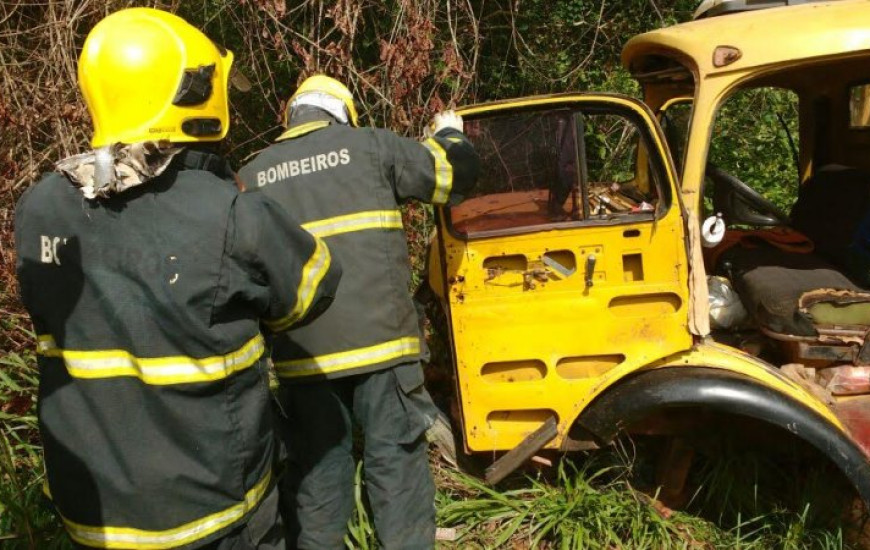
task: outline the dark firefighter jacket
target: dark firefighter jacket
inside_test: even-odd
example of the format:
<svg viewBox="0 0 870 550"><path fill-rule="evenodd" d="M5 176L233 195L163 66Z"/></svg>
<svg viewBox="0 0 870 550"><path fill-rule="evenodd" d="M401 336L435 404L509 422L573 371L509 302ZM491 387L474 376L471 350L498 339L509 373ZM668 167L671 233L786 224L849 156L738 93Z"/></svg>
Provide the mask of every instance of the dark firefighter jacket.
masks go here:
<svg viewBox="0 0 870 550"><path fill-rule="evenodd" d="M458 201L475 183L478 166L477 154L463 133L447 128L421 143L378 128L355 128L337 123L321 110L314 109L292 119L289 130L238 173L249 190L259 190L284 206L309 232L325 240L344 268L344 277L333 304L326 313L307 326L295 329L276 338L272 358L281 381L336 378L385 368L419 359L423 349L417 314L409 293L410 271L408 251L399 205L411 198L440 205Z"/></svg>
<svg viewBox="0 0 870 550"><path fill-rule="evenodd" d="M222 158L188 149L175 158L167 171L149 182L107 199L88 201L62 174L50 173L21 197L16 213L17 268L22 298L37 331L40 381L38 406L49 492L73 540L83 545L105 548L152 549L199 546L222 535L247 518L270 487L273 436L268 411L269 392L260 320L280 329L310 320L330 304L341 272L324 244L302 230L277 204L260 194L239 194Z"/></svg>

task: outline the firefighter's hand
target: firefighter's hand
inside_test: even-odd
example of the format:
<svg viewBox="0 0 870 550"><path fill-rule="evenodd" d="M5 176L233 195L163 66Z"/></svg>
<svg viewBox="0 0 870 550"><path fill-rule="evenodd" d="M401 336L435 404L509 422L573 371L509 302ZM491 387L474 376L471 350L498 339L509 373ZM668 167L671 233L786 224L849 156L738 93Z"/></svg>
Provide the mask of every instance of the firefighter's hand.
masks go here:
<svg viewBox="0 0 870 550"><path fill-rule="evenodd" d="M427 126L426 131L427 137L430 137L436 134L441 130L445 128L452 128L462 132L463 130L463 121L461 116L457 114L452 110L448 110L436 114L433 118L431 123Z"/></svg>

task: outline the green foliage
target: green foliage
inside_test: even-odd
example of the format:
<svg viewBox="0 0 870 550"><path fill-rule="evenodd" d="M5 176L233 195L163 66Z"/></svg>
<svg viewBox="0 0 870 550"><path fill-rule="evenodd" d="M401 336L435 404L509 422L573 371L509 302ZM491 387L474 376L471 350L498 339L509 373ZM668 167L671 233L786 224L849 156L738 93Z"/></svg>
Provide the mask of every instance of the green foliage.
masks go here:
<svg viewBox="0 0 870 550"><path fill-rule="evenodd" d="M758 447L741 440L732 432L729 437L722 435L710 443L704 456L695 458L696 466L691 483L699 488L686 510L748 537L786 548L825 548L837 541L840 548L843 544L843 524L848 516L853 491L843 476L821 454L791 439L782 440L776 445Z"/></svg>
<svg viewBox="0 0 870 550"><path fill-rule="evenodd" d="M505 1L480 3L477 12L485 32L481 49L479 84L476 88L476 99L485 100L564 91L602 90L636 94L640 91L620 65L621 48L628 37L656 28L687 20L696 6L695 0L673 0L659 3L642 0L628 0L624 2L608 2L604 0L569 0L557 2L546 0L529 0L520 5Z"/></svg>
<svg viewBox="0 0 870 550"><path fill-rule="evenodd" d="M714 124L709 157L709 161L737 177L785 211L789 211L797 196L798 184L797 168L789 140L790 135L798 149L798 104L796 95L786 90L770 88L759 88L735 93L725 101Z"/></svg>
<svg viewBox="0 0 870 550"><path fill-rule="evenodd" d="M463 538L476 538L487 548L500 548L515 540L526 542L530 548L538 548L545 542L567 549L627 547L657 549L666 547L674 536L679 536L679 523L666 520L629 487L620 481L610 483L601 488L595 486L596 480L612 475L608 468L593 472L588 464L578 470L564 462L559 467L555 484L529 479L530 486L506 491L497 491L477 480L458 473L451 474L478 495L474 498L443 503L439 508L439 520L447 525L464 524Z"/></svg>
<svg viewBox="0 0 870 550"><path fill-rule="evenodd" d="M634 123L619 115L595 114L586 114L584 119L588 177L591 182L627 182L635 179L637 148L640 136Z"/></svg>

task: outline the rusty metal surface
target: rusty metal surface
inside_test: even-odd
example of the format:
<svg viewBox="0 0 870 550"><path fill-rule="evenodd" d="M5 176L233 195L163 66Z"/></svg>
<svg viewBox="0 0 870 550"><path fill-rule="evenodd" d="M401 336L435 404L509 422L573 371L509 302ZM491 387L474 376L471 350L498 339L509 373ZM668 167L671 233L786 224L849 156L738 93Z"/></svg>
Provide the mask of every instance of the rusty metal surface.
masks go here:
<svg viewBox="0 0 870 550"><path fill-rule="evenodd" d="M870 367L864 366L841 365L818 370L819 383L834 395L851 395L866 394L870 393Z"/></svg>
<svg viewBox="0 0 870 550"><path fill-rule="evenodd" d="M692 495L687 486L688 477L695 454L695 448L683 438L675 437L669 440L665 451L661 456L657 464L656 481L660 488L659 499L669 507L681 508L689 501Z"/></svg>
<svg viewBox="0 0 870 550"><path fill-rule="evenodd" d="M496 484L531 458L541 449L558 435L558 425L554 417L550 417L544 424L531 434L516 447L507 453L486 469L485 478L487 482L492 485Z"/></svg>
<svg viewBox="0 0 870 550"><path fill-rule="evenodd" d="M834 400L830 391L818 382L817 369L809 368L802 364L798 363L789 363L781 367L781 371L787 376L803 387L830 407L834 404Z"/></svg>
<svg viewBox="0 0 870 550"><path fill-rule="evenodd" d="M800 336L787 334L773 331L765 327L759 327L760 332L771 339L786 342L803 342L811 344L815 343L834 344L845 344L852 343L863 344L866 330L865 328L857 329L852 329L840 327L815 326L819 336Z"/></svg>
<svg viewBox="0 0 870 550"><path fill-rule="evenodd" d="M870 364L870 340L865 337L864 342L861 346L858 353L856 358L855 363L859 365L866 365Z"/></svg>
<svg viewBox="0 0 870 550"><path fill-rule="evenodd" d="M852 438L861 448L866 455L870 458L870 395L863 395L839 400L835 409L836 414L847 428Z"/></svg>
<svg viewBox="0 0 870 550"><path fill-rule="evenodd" d="M842 304L870 302L870 293L847 290L840 290L828 288L819 289L804 293L799 300L799 307L803 312L807 312L807 308L815 304L822 302L834 302Z"/></svg>
<svg viewBox="0 0 870 550"><path fill-rule="evenodd" d="M853 363L857 356L858 352L857 346L849 345L834 345L815 343L799 342L797 345L798 353L798 357L803 360L814 361L819 361L827 363Z"/></svg>

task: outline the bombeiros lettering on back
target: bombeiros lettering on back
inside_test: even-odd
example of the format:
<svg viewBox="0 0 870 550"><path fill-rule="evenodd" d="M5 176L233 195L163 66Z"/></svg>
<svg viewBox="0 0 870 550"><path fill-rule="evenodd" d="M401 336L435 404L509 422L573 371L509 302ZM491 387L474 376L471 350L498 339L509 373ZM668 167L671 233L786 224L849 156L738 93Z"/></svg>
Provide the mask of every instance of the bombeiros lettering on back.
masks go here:
<svg viewBox="0 0 870 550"><path fill-rule="evenodd" d="M58 246L67 244L68 239L66 238L41 235L40 238L40 259L42 263L50 264L52 263L59 266L61 265L60 258L58 252Z"/></svg>
<svg viewBox="0 0 870 550"><path fill-rule="evenodd" d="M351 160L348 148L343 148L337 151L332 151L311 156L296 160L285 161L257 172L257 185L260 187L300 175L304 175L349 164Z"/></svg>

